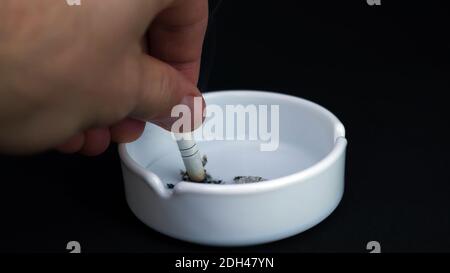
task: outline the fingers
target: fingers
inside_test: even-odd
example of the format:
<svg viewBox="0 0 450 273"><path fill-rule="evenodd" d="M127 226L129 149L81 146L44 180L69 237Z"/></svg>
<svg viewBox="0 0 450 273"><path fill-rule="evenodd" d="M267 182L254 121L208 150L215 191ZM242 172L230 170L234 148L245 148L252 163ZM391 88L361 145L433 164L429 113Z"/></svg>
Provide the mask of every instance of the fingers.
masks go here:
<svg viewBox="0 0 450 273"><path fill-rule="evenodd" d="M111 140L122 143L132 141L138 138L144 129L145 123L142 121L151 121L168 130L172 130L172 126L180 117L171 117L171 113L174 106L182 104L187 106L190 110L190 125L188 128L182 127L183 132L192 130L200 126L203 120L203 112L205 105L200 92L195 85L182 74L171 66L143 53L136 56L129 55L137 65L132 67L138 68L130 72L129 68L120 70L125 72L117 78L118 82L126 82L131 72L133 74L138 75L137 84L132 88L133 92L125 92L131 89L127 88L121 92L121 98L114 102L119 106L123 101L127 101L129 96L135 96L134 103L129 115L139 120L132 119L128 119L110 127L110 131L106 128L100 129L92 129L88 130L82 135L78 135L72 138L66 143L58 147L58 150L67 153L73 153L78 151L83 154L91 156L100 154L106 150ZM195 98L201 98L201 104L195 104ZM113 105L109 105L108 109L114 109Z"/></svg>
<svg viewBox="0 0 450 273"><path fill-rule="evenodd" d="M150 54L155 57L173 66L192 82L196 84L198 80L201 56L203 43L208 21L208 0L177 0L170 7L164 10L157 16L150 29L148 35L148 42Z"/></svg>
<svg viewBox="0 0 450 273"><path fill-rule="evenodd" d="M67 141L63 144L56 148L60 152L69 154L78 152L84 155L89 156L96 156L102 154L108 147L110 143L111 139L110 132L108 128L97 128L95 129L90 129L84 132L85 133L80 133L72 137Z"/></svg>
<svg viewBox="0 0 450 273"><path fill-rule="evenodd" d="M98 128L96 129L90 129L85 132L85 141L83 146L80 151L81 154L88 156L95 156L99 155L105 151L108 147L111 139L110 132L108 128Z"/></svg>
<svg viewBox="0 0 450 273"><path fill-rule="evenodd" d="M108 129L104 128L92 129L88 130L84 133L80 133L72 137L63 144L55 148L60 152L70 154L79 152L85 155L92 156L98 155L104 152L109 145L111 140L118 143L126 143L131 142L140 137L145 128L145 122L129 118L128 118L110 127L108 133Z"/></svg>
<svg viewBox="0 0 450 273"><path fill-rule="evenodd" d="M145 122L129 118L128 118L110 127L111 138L114 142L121 143L126 143L131 142L139 138L143 132L145 128Z"/></svg>
<svg viewBox="0 0 450 273"><path fill-rule="evenodd" d="M78 152L79 151L80 151L84 144L85 140L84 133L78 133L78 134L72 137L63 144L57 147L56 149L61 152L69 154Z"/></svg>
<svg viewBox="0 0 450 273"><path fill-rule="evenodd" d="M170 118L173 107L180 104L186 105L190 110L192 124L201 124L201 121L194 121L194 118L198 117L202 118L204 104L202 103L199 105L193 103L196 97L202 98L201 94L197 87L179 72L169 65L145 54L140 54L138 62L141 63L139 72L140 76L138 88L139 97L133 110L131 116L141 120L152 121L166 129L170 130L172 125L177 119ZM195 126L190 129L195 129Z"/></svg>

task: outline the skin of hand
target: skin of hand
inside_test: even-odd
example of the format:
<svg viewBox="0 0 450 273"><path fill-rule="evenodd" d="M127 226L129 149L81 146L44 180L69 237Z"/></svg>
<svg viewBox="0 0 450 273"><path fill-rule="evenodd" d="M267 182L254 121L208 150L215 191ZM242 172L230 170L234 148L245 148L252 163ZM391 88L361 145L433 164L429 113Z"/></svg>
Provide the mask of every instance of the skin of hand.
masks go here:
<svg viewBox="0 0 450 273"><path fill-rule="evenodd" d="M63 0L3 0L0 9L0 153L27 154L54 148L67 153L79 152L86 155L97 155L106 150L111 141L120 142L133 141L142 134L146 121L151 121L167 129L171 126L170 112L173 106L179 104L191 105L193 98L201 95L195 84L198 79L202 46L208 19L208 0L110 0L106 1L82 0L80 6L70 6Z"/></svg>

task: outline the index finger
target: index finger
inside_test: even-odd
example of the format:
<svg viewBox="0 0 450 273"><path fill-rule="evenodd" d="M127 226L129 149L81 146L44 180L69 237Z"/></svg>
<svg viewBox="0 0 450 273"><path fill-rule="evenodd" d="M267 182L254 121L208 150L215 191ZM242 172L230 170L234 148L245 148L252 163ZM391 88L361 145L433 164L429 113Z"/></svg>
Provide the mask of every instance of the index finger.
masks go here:
<svg viewBox="0 0 450 273"><path fill-rule="evenodd" d="M173 66L184 75L192 82L196 84L198 80L203 42L208 22L208 0L176 0L171 6L161 12L156 18L149 29L148 38L148 43L150 54L154 57Z"/></svg>

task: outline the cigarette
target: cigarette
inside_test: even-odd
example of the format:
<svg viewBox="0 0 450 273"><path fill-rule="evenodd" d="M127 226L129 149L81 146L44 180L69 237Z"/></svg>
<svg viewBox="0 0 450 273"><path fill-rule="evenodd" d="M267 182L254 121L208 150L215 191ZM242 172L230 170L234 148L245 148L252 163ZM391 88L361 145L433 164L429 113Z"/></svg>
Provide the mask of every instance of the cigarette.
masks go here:
<svg viewBox="0 0 450 273"><path fill-rule="evenodd" d="M205 172L201 154L199 150L195 140L193 138L192 134L188 135L180 135L181 137L177 142L183 161L186 171L188 175L191 180L197 182L201 182L205 180Z"/></svg>

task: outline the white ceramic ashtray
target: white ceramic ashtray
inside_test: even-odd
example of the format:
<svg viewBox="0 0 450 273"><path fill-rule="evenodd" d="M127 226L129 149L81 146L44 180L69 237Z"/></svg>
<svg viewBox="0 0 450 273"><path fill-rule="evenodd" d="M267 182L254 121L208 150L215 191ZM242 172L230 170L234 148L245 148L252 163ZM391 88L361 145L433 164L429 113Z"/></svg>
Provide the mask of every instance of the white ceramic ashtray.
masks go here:
<svg viewBox="0 0 450 273"><path fill-rule="evenodd" d="M206 171L221 184L183 182L180 172L184 167L177 145L171 133L152 124L147 124L144 134L136 142L120 145L119 152L121 157L127 202L136 216L148 226L166 235L183 240L207 245L226 246L242 246L270 242L297 234L319 223L336 208L343 194L346 141L344 126L332 113L317 104L296 97L269 92L249 91L219 91L205 94L207 118L203 126L194 132L200 151L208 157ZM240 184L236 176L262 177L264 181ZM239 113L236 109L245 110Z"/></svg>

